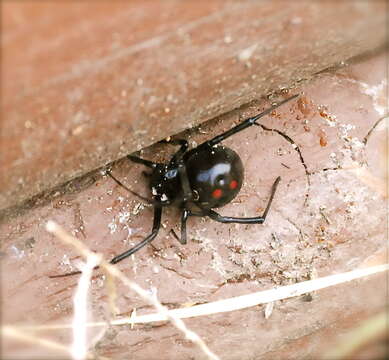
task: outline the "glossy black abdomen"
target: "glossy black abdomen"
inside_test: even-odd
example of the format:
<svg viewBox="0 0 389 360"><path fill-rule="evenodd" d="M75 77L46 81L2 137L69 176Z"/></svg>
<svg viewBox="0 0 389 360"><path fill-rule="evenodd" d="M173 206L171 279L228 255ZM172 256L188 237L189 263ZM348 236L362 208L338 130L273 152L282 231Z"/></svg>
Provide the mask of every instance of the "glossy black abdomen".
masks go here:
<svg viewBox="0 0 389 360"><path fill-rule="evenodd" d="M195 149L187 153L184 158L189 181L194 195L194 202L198 203L202 208L210 209L223 206L233 200L239 192L243 182L244 176L243 164L237 153L230 148L219 145L213 147L207 146Z"/></svg>

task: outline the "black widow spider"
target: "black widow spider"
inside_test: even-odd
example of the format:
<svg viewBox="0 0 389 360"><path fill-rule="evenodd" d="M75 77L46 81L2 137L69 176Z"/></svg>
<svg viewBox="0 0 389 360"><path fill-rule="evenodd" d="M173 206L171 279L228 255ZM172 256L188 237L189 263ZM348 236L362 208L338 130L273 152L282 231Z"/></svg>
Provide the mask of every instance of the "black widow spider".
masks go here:
<svg viewBox="0 0 389 360"><path fill-rule="evenodd" d="M255 116L247 119L236 126L188 151L188 142L184 140L161 141L161 142L180 146L179 150L174 154L168 163L157 163L128 154L127 158L151 169L151 173L146 174L150 181L149 185L153 196L153 200L142 197L126 187L108 171L107 174L116 182L130 192L153 204L154 210L154 217L152 231L145 239L132 248L113 258L110 263L115 264L135 253L150 242L157 236L161 223L162 207L173 204L179 206L183 209L181 219L181 237L178 241L183 245L187 243L186 224L187 220L190 216L207 217L222 223L261 224L265 221L281 177L277 177L273 184L269 200L262 216L243 218L222 216L212 209L221 207L233 200L239 192L243 182L244 175L242 161L236 152L229 148L218 144L229 137L253 125L261 125L256 123L258 119L268 114L280 106L299 96L295 95L286 99ZM65 274L49 276L55 278L79 274L80 270Z"/></svg>

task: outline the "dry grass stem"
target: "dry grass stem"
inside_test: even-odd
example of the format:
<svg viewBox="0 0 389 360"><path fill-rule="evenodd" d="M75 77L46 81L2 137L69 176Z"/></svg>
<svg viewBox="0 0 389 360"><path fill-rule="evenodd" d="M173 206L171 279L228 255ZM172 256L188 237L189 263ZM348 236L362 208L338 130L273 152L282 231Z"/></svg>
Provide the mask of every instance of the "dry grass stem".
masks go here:
<svg viewBox="0 0 389 360"><path fill-rule="evenodd" d="M41 346L64 353L71 356L71 349L67 346L61 344L54 341L35 336L30 334L28 334L13 326L2 326L2 335L28 343L36 345ZM94 355L90 353L87 353L85 359L95 359ZM109 360L108 358L100 356L98 360Z"/></svg>
<svg viewBox="0 0 389 360"><path fill-rule="evenodd" d="M86 358L88 350L87 339L87 330L86 323L87 325L88 295L89 287L94 267L97 266L101 258L98 254L93 254L88 255L86 264L83 265L81 271L82 271L73 300L74 308L74 314L72 326L73 332L73 342L71 348L72 356L74 360L83 360Z"/></svg>
<svg viewBox="0 0 389 360"><path fill-rule="evenodd" d="M371 275L389 270L389 263L376 266L360 269L302 282L295 284L235 297L204 304L198 305L188 308L182 308L170 310L168 314L181 318L185 318L209 315L243 309L258 305L302 295L314 291L326 288ZM145 323L168 320L160 313L141 315L132 318L130 323ZM116 325L129 324L131 320L127 319L117 319L111 323Z"/></svg>
<svg viewBox="0 0 389 360"><path fill-rule="evenodd" d="M106 273L106 287L108 295L108 302L110 311L112 316L116 316L116 314L121 313L116 305L117 294L116 287L114 279L110 273Z"/></svg>
<svg viewBox="0 0 389 360"><path fill-rule="evenodd" d="M200 347L201 350L206 354L209 359L218 360L218 356L212 353L203 340L194 332L188 329L182 320L173 314L157 300L155 296L151 296L148 292L135 283L131 281L116 267L103 260L102 259L100 266L104 268L108 273L117 278L128 287L134 291L157 309L158 313L164 318L171 321L173 325L186 335L184 336ZM52 221L49 221L46 227L47 231L52 233L64 242L73 246L84 256L87 258L96 254L91 251L81 242L67 233L58 225Z"/></svg>
<svg viewBox="0 0 389 360"><path fill-rule="evenodd" d="M273 301L280 300L302 295L314 291L341 284L350 281L364 278L368 276L389 270L389 264L380 264L382 265L373 266L352 271L306 281L295 284L235 297L204 304L181 308L167 311L169 315L173 315L177 318L185 318L202 316L243 309L257 305L269 303ZM129 317L114 320L109 324L114 326L125 325L130 325L142 323L148 323L168 320L166 316L160 313L149 314L145 315L137 315L135 311ZM70 328L72 325L65 324L61 325L53 325L31 326L22 327L36 330L59 329ZM88 323L87 326L94 327L106 326L107 322L96 322L92 323Z"/></svg>
<svg viewBox="0 0 389 360"><path fill-rule="evenodd" d="M21 340L21 341L42 346L51 349L55 350L71 355L71 350L66 346L51 340L46 339L25 333L25 332L21 331L15 327L11 326L2 326L2 335L11 338Z"/></svg>

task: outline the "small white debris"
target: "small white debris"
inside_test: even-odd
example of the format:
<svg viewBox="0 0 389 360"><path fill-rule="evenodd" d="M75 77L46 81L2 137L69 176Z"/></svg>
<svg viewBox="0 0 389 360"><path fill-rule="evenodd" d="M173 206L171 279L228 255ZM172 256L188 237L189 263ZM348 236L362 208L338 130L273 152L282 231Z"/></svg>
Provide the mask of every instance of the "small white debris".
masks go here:
<svg viewBox="0 0 389 360"><path fill-rule="evenodd" d="M268 319L271 315L273 311L274 307L274 300L273 302L267 303L265 307L264 313L265 319Z"/></svg>
<svg viewBox="0 0 389 360"><path fill-rule="evenodd" d="M108 228L110 229L110 233L112 234L116 232L117 228L117 224L114 221L114 219L112 222L108 224Z"/></svg>
<svg viewBox="0 0 389 360"><path fill-rule="evenodd" d="M163 202L168 200L168 196L167 198L166 194L162 194L161 199Z"/></svg>
<svg viewBox="0 0 389 360"><path fill-rule="evenodd" d="M375 85L371 85L360 81L358 82L361 90L367 95L371 97L372 98L375 109L379 115L383 116L385 113L385 92L387 83L386 79L383 79L379 84Z"/></svg>
<svg viewBox="0 0 389 360"><path fill-rule="evenodd" d="M13 253L14 257L18 258L19 259L23 258L25 253L24 250L21 250L16 247L17 246L12 245L10 248Z"/></svg>
<svg viewBox="0 0 389 360"><path fill-rule="evenodd" d="M228 35L227 34L224 38L224 43L229 44L232 42L232 37Z"/></svg>
<svg viewBox="0 0 389 360"><path fill-rule="evenodd" d="M158 194L158 193L155 187L152 187L152 195L154 195L154 196Z"/></svg>
<svg viewBox="0 0 389 360"><path fill-rule="evenodd" d="M130 217L130 213L128 212L122 212L124 213L119 213L119 223L126 223Z"/></svg>
<svg viewBox="0 0 389 360"><path fill-rule="evenodd" d="M302 23L302 18L300 17L295 16L297 17L293 17L290 22L293 25L298 25Z"/></svg>
<svg viewBox="0 0 389 360"><path fill-rule="evenodd" d="M150 295L151 296L156 298L157 297L158 289L155 287L153 286L152 285L148 291ZM150 282L152 281L150 280L149 280Z"/></svg>
<svg viewBox="0 0 389 360"><path fill-rule="evenodd" d="M238 60L242 62L245 62L249 60L258 46L258 44L255 44L241 51L238 55Z"/></svg>
<svg viewBox="0 0 389 360"><path fill-rule="evenodd" d="M270 246L272 249L276 249L280 247L281 246L281 242L277 235L274 233L270 234L272 235L272 241L270 242Z"/></svg>
<svg viewBox="0 0 389 360"><path fill-rule="evenodd" d="M27 120L24 124L25 128L29 129L32 128L32 123L31 122Z"/></svg>
<svg viewBox="0 0 389 360"><path fill-rule="evenodd" d="M134 323L133 321L136 317L136 309L135 307L130 316L130 324L132 330L134 327Z"/></svg>
<svg viewBox="0 0 389 360"><path fill-rule="evenodd" d="M132 212L133 215L137 215L144 207L143 204L139 203L137 203L134 208Z"/></svg>
<svg viewBox="0 0 389 360"><path fill-rule="evenodd" d="M137 231L127 225L125 225L124 228L125 229L128 231L127 239L131 237L131 235L132 235L137 232Z"/></svg>

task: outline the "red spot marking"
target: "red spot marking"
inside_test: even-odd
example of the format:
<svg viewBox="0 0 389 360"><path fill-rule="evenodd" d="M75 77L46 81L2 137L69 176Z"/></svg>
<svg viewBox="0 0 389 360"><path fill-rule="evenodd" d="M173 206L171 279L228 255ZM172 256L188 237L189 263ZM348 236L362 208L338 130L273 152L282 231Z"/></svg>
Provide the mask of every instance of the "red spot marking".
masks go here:
<svg viewBox="0 0 389 360"><path fill-rule="evenodd" d="M223 193L224 192L220 189L215 189L212 193L212 197L217 199L221 197Z"/></svg>
<svg viewBox="0 0 389 360"><path fill-rule="evenodd" d="M232 190L237 188L238 184L239 183L235 180L232 180L229 185L230 189L232 189Z"/></svg>

